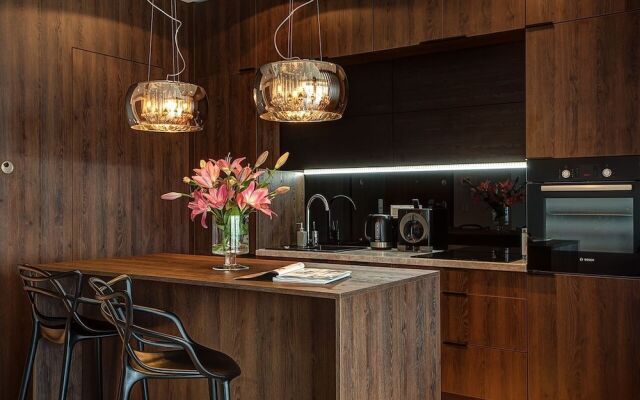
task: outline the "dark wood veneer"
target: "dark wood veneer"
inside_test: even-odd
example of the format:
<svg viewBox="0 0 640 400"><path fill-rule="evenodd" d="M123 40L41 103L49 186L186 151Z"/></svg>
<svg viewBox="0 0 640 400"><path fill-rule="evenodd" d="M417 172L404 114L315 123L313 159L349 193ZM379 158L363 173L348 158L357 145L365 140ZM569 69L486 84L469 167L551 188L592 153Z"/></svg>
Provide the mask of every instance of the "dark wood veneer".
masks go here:
<svg viewBox="0 0 640 400"><path fill-rule="evenodd" d="M637 100L640 96L640 51L640 12L631 12L529 29L526 36L527 56L527 154L528 158L549 157L574 157L627 155L640 154L640 137L637 133L640 126L640 117Z"/></svg>
<svg viewBox="0 0 640 400"><path fill-rule="evenodd" d="M526 0L526 9L527 13L526 18L527 25L538 24L548 22L560 22L605 15L613 13L628 11L640 8L640 0L609 0L605 1L601 0Z"/></svg>

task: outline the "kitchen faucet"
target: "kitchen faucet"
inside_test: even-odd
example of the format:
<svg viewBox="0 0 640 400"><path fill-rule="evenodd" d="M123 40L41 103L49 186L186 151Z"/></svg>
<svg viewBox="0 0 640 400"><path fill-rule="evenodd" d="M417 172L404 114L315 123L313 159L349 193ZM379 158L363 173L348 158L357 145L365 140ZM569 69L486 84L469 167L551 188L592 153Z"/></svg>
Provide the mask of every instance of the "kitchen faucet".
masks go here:
<svg viewBox="0 0 640 400"><path fill-rule="evenodd" d="M306 227L308 234L308 244L310 248L318 244L313 242L313 236L311 231L310 214L310 208L312 204L316 199L320 199L323 203L326 211L327 211L329 224L330 226L331 218L330 207L326 197L321 194L315 194L310 197L307 203L306 208Z"/></svg>
<svg viewBox="0 0 640 400"><path fill-rule="evenodd" d="M340 229L338 224L338 220L332 222L330 217L329 225L329 240L335 240L340 243ZM358 210L352 198L346 195L337 195L332 197L330 201L330 208L335 200L340 199L345 199L350 202L354 211Z"/></svg>

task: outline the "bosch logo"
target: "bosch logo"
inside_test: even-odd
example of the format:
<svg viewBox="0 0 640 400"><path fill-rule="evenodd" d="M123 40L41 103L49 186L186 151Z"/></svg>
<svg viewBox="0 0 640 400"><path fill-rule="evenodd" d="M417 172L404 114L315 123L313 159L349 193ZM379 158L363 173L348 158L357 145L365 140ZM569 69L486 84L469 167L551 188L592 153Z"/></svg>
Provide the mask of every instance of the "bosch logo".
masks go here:
<svg viewBox="0 0 640 400"><path fill-rule="evenodd" d="M581 262L595 262L595 259L594 258L590 258L580 257L579 260Z"/></svg>

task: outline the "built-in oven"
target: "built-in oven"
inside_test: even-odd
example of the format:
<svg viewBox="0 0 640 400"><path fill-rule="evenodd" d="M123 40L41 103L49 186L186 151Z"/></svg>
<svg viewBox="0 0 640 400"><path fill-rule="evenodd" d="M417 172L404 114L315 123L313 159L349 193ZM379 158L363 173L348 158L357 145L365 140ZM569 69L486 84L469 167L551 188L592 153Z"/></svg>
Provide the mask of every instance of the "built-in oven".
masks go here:
<svg viewBox="0 0 640 400"><path fill-rule="evenodd" d="M640 157L631 156L561 159L528 160L527 181L527 224L529 235L527 267L531 272L593 274L597 275L640 276Z"/></svg>

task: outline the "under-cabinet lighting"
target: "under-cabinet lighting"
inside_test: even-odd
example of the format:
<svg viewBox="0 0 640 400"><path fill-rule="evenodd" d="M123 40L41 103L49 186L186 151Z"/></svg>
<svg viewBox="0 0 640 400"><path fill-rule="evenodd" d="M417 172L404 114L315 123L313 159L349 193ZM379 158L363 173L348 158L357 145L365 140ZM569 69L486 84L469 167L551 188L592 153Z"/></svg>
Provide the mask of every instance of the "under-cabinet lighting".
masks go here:
<svg viewBox="0 0 640 400"><path fill-rule="evenodd" d="M328 175L351 174L393 173L420 172L438 172L461 171L494 170L523 169L527 168L527 162L500 162L496 163L451 164L431 165L405 166L381 167L334 168L320 169L304 169L304 175Z"/></svg>

